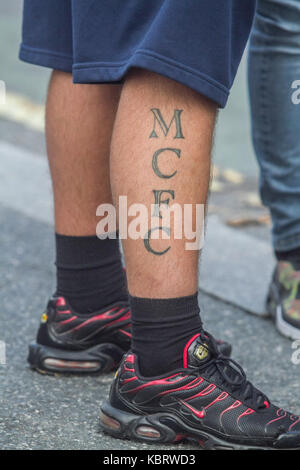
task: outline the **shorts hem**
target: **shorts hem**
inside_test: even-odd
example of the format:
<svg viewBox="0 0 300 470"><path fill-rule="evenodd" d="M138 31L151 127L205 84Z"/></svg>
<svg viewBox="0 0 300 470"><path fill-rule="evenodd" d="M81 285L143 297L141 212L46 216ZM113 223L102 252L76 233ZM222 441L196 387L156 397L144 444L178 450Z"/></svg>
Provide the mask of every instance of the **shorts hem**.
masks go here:
<svg viewBox="0 0 300 470"><path fill-rule="evenodd" d="M19 57L22 61L41 66L70 73L72 73L73 58L69 56L46 50L34 48L21 44L19 53Z"/></svg>
<svg viewBox="0 0 300 470"><path fill-rule="evenodd" d="M162 75L179 82L187 86L204 95L218 104L222 109L226 104L229 94L229 90L223 85L208 76L169 58L148 50L139 50L128 60L121 63L107 62L83 63L78 63L73 65L73 79L74 83L87 83L120 82L132 67L139 67Z"/></svg>

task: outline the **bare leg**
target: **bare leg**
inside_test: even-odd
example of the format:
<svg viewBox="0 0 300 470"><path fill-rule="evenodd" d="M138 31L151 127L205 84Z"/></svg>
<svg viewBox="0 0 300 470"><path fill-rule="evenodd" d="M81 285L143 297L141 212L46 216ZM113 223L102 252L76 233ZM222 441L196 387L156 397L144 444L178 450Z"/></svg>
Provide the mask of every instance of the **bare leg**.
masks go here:
<svg viewBox="0 0 300 470"><path fill-rule="evenodd" d="M206 204L210 173L210 153L216 110L216 105L204 97L178 83L155 74L137 70L127 80L123 89L114 129L111 158L112 186L116 205L120 195L126 195L128 199L128 206L133 203L142 203L146 205L150 214L150 205L154 203L154 191L162 190L167 191L162 198L181 204ZM171 233L171 240L151 240L151 249L147 248L143 240L124 240L124 247L130 295L142 297L168 298L191 295L197 291L197 278L198 252L185 250L186 239L174 240ZM155 254L168 248L167 252L162 255ZM160 151L156 160L153 154Z"/></svg>
<svg viewBox="0 0 300 470"><path fill-rule="evenodd" d="M61 234L75 236L96 235L96 208L99 204L112 202L109 178L109 153L112 130L120 93L120 85L73 85L71 74L55 71L52 76L49 88L46 116L46 131L48 154L54 192L56 231Z"/></svg>
<svg viewBox="0 0 300 470"><path fill-rule="evenodd" d="M37 334L37 342L30 345L29 361L32 367L47 372L77 372L84 373L110 371L130 347L130 314L126 281L123 269L118 239L99 239L96 235L96 207L102 203L112 203L109 176L109 153L112 129L121 87L112 85L73 85L71 75L54 71L50 82L46 116L46 132L49 161L54 190L56 241L56 291L49 301Z"/></svg>
<svg viewBox="0 0 300 470"><path fill-rule="evenodd" d="M127 293L119 249L118 240L99 240L96 236L96 226L99 221L96 217L96 209L99 204L112 203L112 198L109 177L109 156L112 130L119 99L121 87L117 85L74 85L70 74L54 71L50 82L46 114L46 131L48 154L54 192L56 237L57 295L65 297L77 313L92 313L117 301L127 300Z"/></svg>

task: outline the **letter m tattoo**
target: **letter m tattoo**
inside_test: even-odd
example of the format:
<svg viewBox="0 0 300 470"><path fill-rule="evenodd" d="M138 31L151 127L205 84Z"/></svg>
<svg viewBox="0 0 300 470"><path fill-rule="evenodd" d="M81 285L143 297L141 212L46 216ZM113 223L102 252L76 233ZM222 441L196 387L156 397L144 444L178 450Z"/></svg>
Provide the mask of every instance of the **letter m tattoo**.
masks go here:
<svg viewBox="0 0 300 470"><path fill-rule="evenodd" d="M157 122L163 132L163 133L166 137L174 121L175 122L176 128L176 134L174 138L179 138L184 139L183 132L182 134L181 119L181 114L183 110L181 110L175 109L174 112L173 116L169 125L169 127L166 123L161 113L160 109L156 108L152 108L151 110L154 116L154 124L153 129L150 135L150 138L157 138L158 136L156 132Z"/></svg>

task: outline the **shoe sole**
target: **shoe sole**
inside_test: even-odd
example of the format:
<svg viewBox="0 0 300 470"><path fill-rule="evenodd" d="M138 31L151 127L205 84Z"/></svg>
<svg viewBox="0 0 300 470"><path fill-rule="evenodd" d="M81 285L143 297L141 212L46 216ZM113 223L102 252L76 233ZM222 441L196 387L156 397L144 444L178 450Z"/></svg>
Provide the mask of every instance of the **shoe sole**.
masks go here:
<svg viewBox="0 0 300 470"><path fill-rule="evenodd" d="M269 450L300 449L300 434L284 434L266 446L259 445L258 439L256 444L252 444L231 442L212 435L205 431L195 429L190 427L174 414L170 414L163 412L147 415L135 415L112 407L109 403L105 403L101 408L100 417L100 427L106 433L115 438L132 440L142 442L149 444L176 444L183 441L189 441L196 442L202 449L209 450Z"/></svg>
<svg viewBox="0 0 300 470"><path fill-rule="evenodd" d="M300 339L300 329L292 325L285 320L283 316L282 308L280 300L276 292L276 288L271 284L270 292L267 299L266 306L267 310L274 320L277 330L284 336L294 340Z"/></svg>
<svg viewBox="0 0 300 470"><path fill-rule="evenodd" d="M294 340L300 339L300 329L296 327L295 327L284 320L281 305L277 305L276 312L276 318L275 323L276 321L276 326L279 332L286 337L287 337Z"/></svg>
<svg viewBox="0 0 300 470"><path fill-rule="evenodd" d="M45 374L46 373L51 375L59 373L62 374L97 374L109 372L117 368L125 352L116 345L109 343L103 343L85 350L79 351L71 351L54 348L34 343L29 344L29 352L27 360L31 368Z"/></svg>

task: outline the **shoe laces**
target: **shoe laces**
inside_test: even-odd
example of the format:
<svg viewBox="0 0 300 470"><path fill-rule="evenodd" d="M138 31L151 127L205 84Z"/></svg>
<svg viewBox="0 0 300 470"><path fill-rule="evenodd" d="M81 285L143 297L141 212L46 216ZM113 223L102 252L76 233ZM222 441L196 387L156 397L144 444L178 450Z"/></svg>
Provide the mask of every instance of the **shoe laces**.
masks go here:
<svg viewBox="0 0 300 470"><path fill-rule="evenodd" d="M264 409L269 407L269 399L248 380L242 367L234 360L220 353L215 338L204 330L200 334L200 338L207 346L212 357L206 364L200 365L198 369L199 374L205 368L206 374L210 377L217 373L220 381L220 385L226 384L229 388L231 392L239 397L241 401L245 403L250 407L257 409Z"/></svg>

